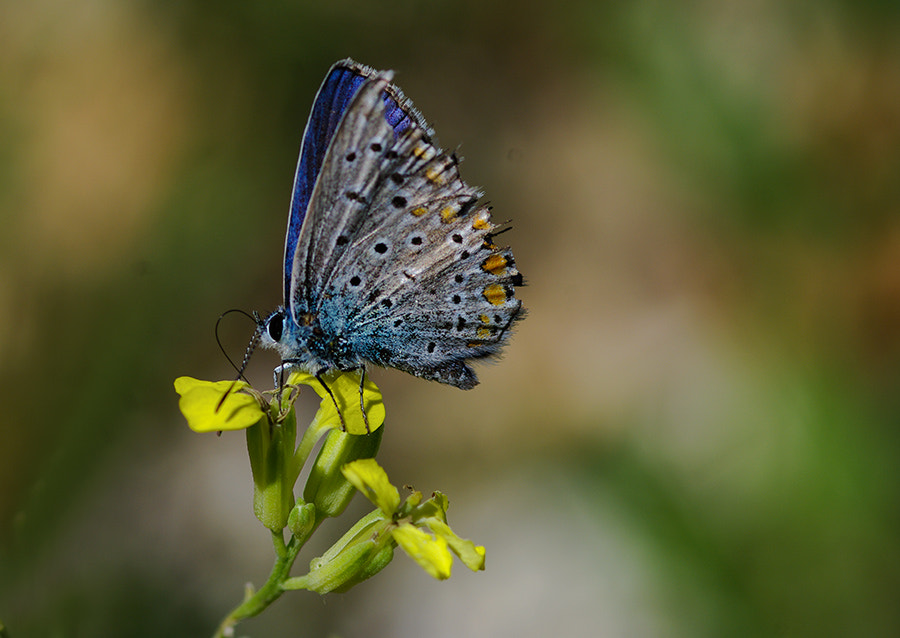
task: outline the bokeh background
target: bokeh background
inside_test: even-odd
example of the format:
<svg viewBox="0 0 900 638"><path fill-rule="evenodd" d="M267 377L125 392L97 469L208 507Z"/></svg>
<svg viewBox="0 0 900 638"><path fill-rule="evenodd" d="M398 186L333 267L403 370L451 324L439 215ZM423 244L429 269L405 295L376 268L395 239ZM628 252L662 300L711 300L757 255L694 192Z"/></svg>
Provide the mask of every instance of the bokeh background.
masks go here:
<svg viewBox="0 0 900 638"><path fill-rule="evenodd" d="M499 364L480 367L481 386L467 393L380 369L372 374L385 393L389 419L380 459L394 481L449 494L454 528L488 547L486 572L473 575L458 564L451 581L434 582L401 553L380 576L343 595L289 594L237 632L257 636L900 636L900 6L892 2L733 0L725 3L476 1L306 2L40 0L0 4L0 618L14 636L204 636L238 600L245 582L262 583L271 565L271 541L251 512L251 484L242 433L193 435L178 414L171 381L182 373L214 380L232 375L213 338L214 320L229 307L267 312L280 303L283 234L299 141L314 94L329 65L343 57L398 71L397 81L435 127L443 147L460 149L463 178L486 189L497 219L514 221L505 235L530 286L520 292L530 311ZM222 327L226 347L239 359L253 326L235 316ZM260 352L250 367L257 387L270 387L275 355ZM322 535L334 539L365 507L359 504ZM300 556L299 571L322 545Z"/></svg>

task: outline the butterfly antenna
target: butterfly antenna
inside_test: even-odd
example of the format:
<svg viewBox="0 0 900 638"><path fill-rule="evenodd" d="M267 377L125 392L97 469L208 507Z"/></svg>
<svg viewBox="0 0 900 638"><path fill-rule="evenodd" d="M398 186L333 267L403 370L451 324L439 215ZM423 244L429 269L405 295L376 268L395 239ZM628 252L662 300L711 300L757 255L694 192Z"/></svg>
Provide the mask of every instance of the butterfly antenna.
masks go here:
<svg viewBox="0 0 900 638"><path fill-rule="evenodd" d="M240 309L232 309L222 314L218 319L216 324L215 333L217 343L226 359L237 372L237 376L222 397L216 407L215 412L219 410L228 396L229 396L237 382L243 378L247 382L244 372L249 363L250 358L261 338L262 321L256 313L252 315ZM219 327L222 320L225 316L234 312L242 314L253 321L257 327L246 350L240 366L237 366L228 354L223 345L219 336Z"/></svg>
<svg viewBox="0 0 900 638"><path fill-rule="evenodd" d="M231 358L223 345L219 335L219 328L222 320L228 315L235 312L243 315L250 319L259 327L261 323L258 316L252 315L241 309L232 309L225 312L218 318L215 328L215 337L220 350L226 359L238 374L238 379L242 379L244 369L249 359L249 355L256 344L254 341L258 341L259 330L257 330L256 335L251 342L251 346L245 354L241 367L238 367Z"/></svg>

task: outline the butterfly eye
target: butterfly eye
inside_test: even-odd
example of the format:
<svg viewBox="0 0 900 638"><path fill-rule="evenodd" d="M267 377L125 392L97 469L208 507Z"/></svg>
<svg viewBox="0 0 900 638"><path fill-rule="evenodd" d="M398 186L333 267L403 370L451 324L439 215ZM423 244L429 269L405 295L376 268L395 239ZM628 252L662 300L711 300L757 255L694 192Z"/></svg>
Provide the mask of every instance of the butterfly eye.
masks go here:
<svg viewBox="0 0 900 638"><path fill-rule="evenodd" d="M272 340L279 343L283 333L283 316L280 312L270 317L270 318L266 326L267 333Z"/></svg>

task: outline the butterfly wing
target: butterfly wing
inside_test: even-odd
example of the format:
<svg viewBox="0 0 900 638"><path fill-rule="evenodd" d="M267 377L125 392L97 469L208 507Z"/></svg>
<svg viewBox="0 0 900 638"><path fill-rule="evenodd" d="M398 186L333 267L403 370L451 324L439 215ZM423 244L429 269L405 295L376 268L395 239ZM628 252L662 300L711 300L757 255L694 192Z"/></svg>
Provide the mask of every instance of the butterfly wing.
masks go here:
<svg viewBox="0 0 900 638"><path fill-rule="evenodd" d="M508 336L512 323L522 316L521 302L514 298L514 288L522 282L510 252L496 247L491 240L492 225L487 207L478 204L481 193L460 180L456 161L430 142L423 126L409 126L398 134L388 121L385 103L380 97L391 77L387 72L366 78L347 107L322 163L294 255L290 299L295 321L307 313L315 317L335 345L333 350L463 388L472 388L478 381L465 360L495 355ZM353 356L334 364L352 365Z"/></svg>
<svg viewBox="0 0 900 638"><path fill-rule="evenodd" d="M295 175L284 251L284 299L287 304L290 295L292 268L298 240L312 192L327 150L339 123L352 99L365 79L373 75L375 70L345 58L331 67L318 91L305 128ZM418 112L396 87L389 85L383 94L386 120L398 135L410 127L422 128L429 136L431 132Z"/></svg>

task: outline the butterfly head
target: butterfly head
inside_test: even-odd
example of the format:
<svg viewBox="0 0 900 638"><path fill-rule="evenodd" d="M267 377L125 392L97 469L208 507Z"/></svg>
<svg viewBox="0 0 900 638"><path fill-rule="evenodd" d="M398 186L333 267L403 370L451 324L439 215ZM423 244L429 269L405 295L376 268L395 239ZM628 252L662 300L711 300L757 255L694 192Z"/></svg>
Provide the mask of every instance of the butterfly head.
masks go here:
<svg viewBox="0 0 900 638"><path fill-rule="evenodd" d="M263 344L273 348L282 341L281 340L284 335L284 325L286 318L286 314L283 308L279 308L259 323L259 327Z"/></svg>
<svg viewBox="0 0 900 638"><path fill-rule="evenodd" d="M264 347L277 350L285 358L290 358L296 354L297 346L300 342L295 325L285 307L280 307L258 323L258 329L260 336L260 344Z"/></svg>
<svg viewBox="0 0 900 638"><path fill-rule="evenodd" d="M317 358L310 352L310 348L316 340L316 334L321 331L315 324L312 317L308 315L301 315L299 322L294 319L291 313L285 307L280 307L258 323L258 330L260 337L260 345L267 348L276 350L284 361L290 362L303 368L314 367L307 365Z"/></svg>

